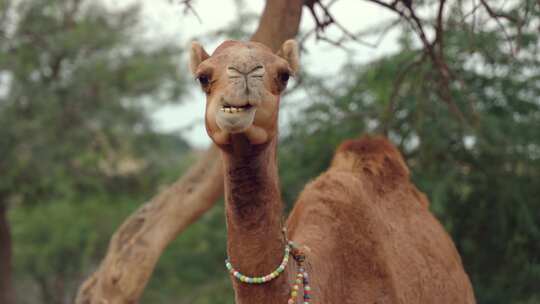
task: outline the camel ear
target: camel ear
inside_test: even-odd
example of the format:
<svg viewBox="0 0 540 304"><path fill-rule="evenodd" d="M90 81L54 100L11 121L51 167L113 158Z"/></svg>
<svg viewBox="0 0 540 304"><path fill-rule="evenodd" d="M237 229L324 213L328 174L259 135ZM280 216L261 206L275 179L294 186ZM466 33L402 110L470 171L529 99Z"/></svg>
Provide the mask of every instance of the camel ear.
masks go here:
<svg viewBox="0 0 540 304"><path fill-rule="evenodd" d="M190 67L192 74L195 74L200 63L209 58L208 54L201 45L197 42L192 42L191 44L190 57Z"/></svg>
<svg viewBox="0 0 540 304"><path fill-rule="evenodd" d="M280 49L277 54L279 56L285 59L289 64L293 73L293 75L296 75L299 70L299 56L298 45L296 41L292 39L285 41Z"/></svg>

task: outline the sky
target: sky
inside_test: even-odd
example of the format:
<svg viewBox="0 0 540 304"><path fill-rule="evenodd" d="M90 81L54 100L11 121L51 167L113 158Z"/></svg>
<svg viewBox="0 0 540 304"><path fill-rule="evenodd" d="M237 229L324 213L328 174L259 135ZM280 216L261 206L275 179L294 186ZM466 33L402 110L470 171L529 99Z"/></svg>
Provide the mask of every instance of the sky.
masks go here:
<svg viewBox="0 0 540 304"><path fill-rule="evenodd" d="M222 0L218 1L204 0L195 0L193 6L201 20L192 13L184 14L184 6L180 5L180 1L168 0L155 1L141 1L144 25L146 29L145 35L156 41L172 41L185 48L194 38L219 29L232 22L236 16L236 7L233 0ZM153 116L157 129L165 131L181 132L191 145L198 148L203 148L209 145L210 141L204 129L204 97L194 80L189 94L185 95L181 103L176 105L166 105L156 111ZM388 20L392 15L379 7L365 1L349 0L340 0L332 7L331 12L341 24L352 32L366 29L384 20ZM325 42L310 39L306 43L307 53L303 53L301 57L301 65L312 74L332 76L336 74L347 61L348 56L346 52ZM346 45L353 51L353 60L358 63L365 62L397 50L396 38L398 33L391 33L376 47L370 47L354 42ZM261 13L264 5L264 0L246 0L243 9L248 12ZM309 12L305 9L301 25L301 30L306 31L313 28L313 20ZM285 122L293 116L294 107L287 107L280 112L280 126L286 127ZM179 72L183 74L189 74L187 58L182 58L179 63ZM294 93L294 102L301 102L302 98L307 98L306 92ZM334 28L328 31L329 36L339 38L338 31ZM217 45L204 45L210 54ZM118 6L119 1L110 1L110 5ZM369 42L377 41L377 37L372 37ZM122 5L130 2L125 0Z"/></svg>

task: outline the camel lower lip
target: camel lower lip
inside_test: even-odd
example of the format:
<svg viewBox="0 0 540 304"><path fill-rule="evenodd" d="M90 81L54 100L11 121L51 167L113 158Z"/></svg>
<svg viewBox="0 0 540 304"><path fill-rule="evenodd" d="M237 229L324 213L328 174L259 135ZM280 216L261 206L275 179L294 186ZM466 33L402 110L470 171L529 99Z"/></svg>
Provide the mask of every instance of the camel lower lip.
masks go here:
<svg viewBox="0 0 540 304"><path fill-rule="evenodd" d="M216 122L220 129L227 131L231 133L239 133L245 131L253 122L256 110L256 107L252 106L246 107L241 107L242 110L238 110L238 107L233 107L229 106L227 107L223 107L218 112L216 116Z"/></svg>

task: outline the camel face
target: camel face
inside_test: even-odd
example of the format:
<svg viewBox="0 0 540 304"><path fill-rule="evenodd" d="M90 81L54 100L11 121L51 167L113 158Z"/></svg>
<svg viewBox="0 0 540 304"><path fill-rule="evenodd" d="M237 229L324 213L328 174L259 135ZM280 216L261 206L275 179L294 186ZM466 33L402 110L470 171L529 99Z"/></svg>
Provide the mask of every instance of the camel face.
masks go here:
<svg viewBox="0 0 540 304"><path fill-rule="evenodd" d="M294 76L298 68L298 55L296 42L289 40L282 47L278 53L274 53L264 45L254 42L227 41L221 44L210 57L198 43L192 43L191 56L191 69L194 75L199 81L203 90L206 94L206 108L205 121L208 134L217 145L226 145L230 143L231 135L242 134L246 136L251 144L264 144L277 134L277 123L280 95L286 87L289 77Z"/></svg>

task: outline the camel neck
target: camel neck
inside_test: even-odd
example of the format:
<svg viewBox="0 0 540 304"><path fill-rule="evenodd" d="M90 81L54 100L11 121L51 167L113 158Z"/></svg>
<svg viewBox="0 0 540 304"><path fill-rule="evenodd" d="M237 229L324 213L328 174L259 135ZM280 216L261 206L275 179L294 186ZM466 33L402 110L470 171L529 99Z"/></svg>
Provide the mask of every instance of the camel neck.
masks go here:
<svg viewBox="0 0 540 304"><path fill-rule="evenodd" d="M232 149L223 153L225 180L225 200L228 238L227 249L230 261L235 268L242 273L249 276L261 276L271 273L281 263L284 253L285 241L282 234L282 216L283 209L279 187L276 154L277 144L275 140L267 144L254 146L247 144L243 139L233 139ZM276 295L283 295L283 302L286 302L287 292L287 270L281 276L270 282L257 286L240 283L233 278L237 303L254 303L253 299L257 299L258 303L266 303L264 299L268 299L268 303L280 303L276 299ZM264 295L273 293L273 298Z"/></svg>

